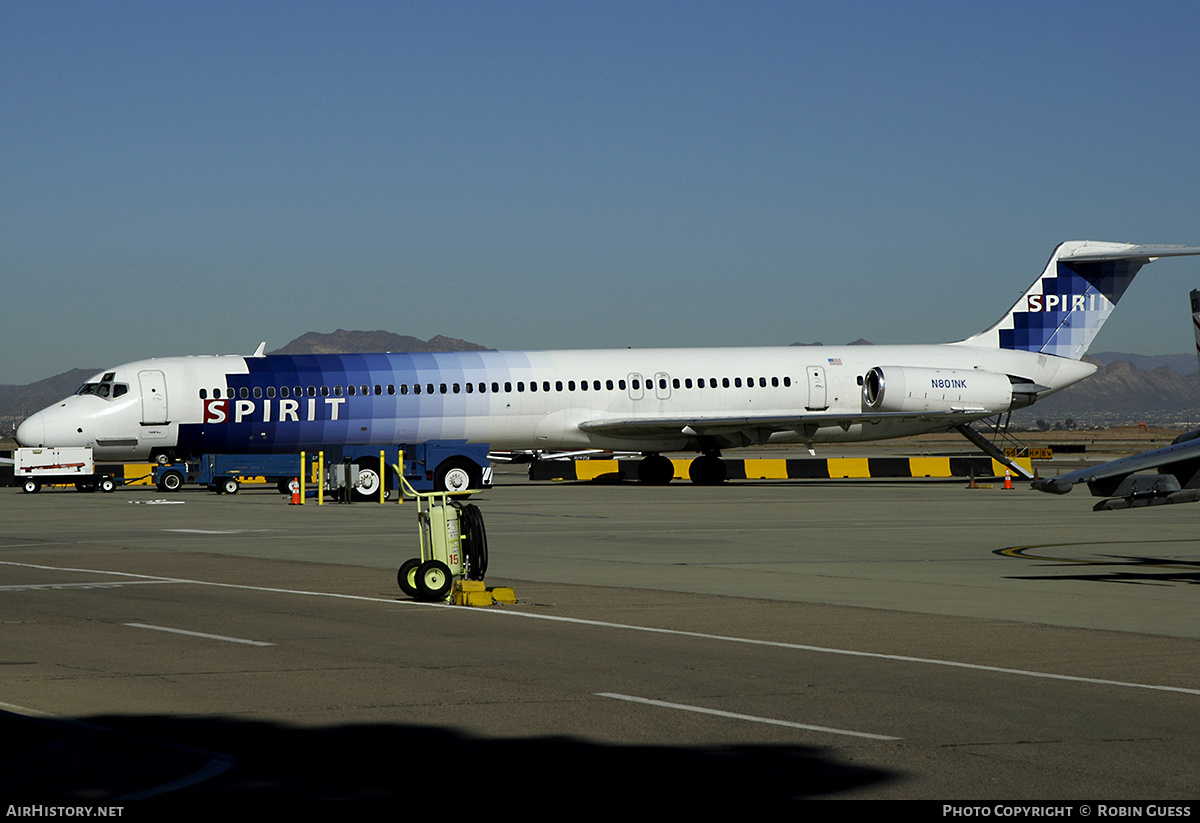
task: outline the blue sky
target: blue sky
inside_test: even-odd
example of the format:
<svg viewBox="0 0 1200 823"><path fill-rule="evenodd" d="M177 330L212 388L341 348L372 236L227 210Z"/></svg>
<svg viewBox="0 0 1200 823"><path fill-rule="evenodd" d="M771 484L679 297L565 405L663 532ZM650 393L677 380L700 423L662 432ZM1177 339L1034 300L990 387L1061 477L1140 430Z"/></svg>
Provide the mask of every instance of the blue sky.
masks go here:
<svg viewBox="0 0 1200 823"><path fill-rule="evenodd" d="M73 368L184 353L250 353L263 338L272 349L309 330L384 329L425 338L442 333L499 348L831 344L864 337L878 343L940 342L964 337L992 323L1034 279L1059 240L1085 239L1200 244L1200 61L1196 44L1200 7L1193 3L403 2L9 2L0 5L0 347L0 383L24 383ZM1144 270L1096 341L1095 349L1163 353L1191 351L1186 293L1200 286L1200 260L1163 260Z"/></svg>

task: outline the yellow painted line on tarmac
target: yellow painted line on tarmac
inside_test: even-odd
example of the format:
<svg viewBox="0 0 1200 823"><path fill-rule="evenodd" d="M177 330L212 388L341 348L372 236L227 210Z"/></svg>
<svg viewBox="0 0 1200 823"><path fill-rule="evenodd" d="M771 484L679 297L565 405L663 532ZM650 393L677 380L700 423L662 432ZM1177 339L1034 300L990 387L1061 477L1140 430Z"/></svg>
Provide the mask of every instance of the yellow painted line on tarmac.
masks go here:
<svg viewBox="0 0 1200 823"><path fill-rule="evenodd" d="M1147 541L1143 540L1098 543L1094 541L1065 543L1040 544L1012 547L996 550L994 554L1017 559L1064 563L1079 565L1115 565L1117 559L1127 561L1117 565L1135 565L1141 567L1176 568L1182 567L1193 568L1199 564L1191 561L1172 561L1164 559L1157 559L1163 562L1145 562L1147 560L1118 556L1107 559L1060 557L1030 554L1031 550L1088 546L1116 546L1128 544L1144 545L1149 542L1158 543L1185 543L1193 545L1197 542L1193 539L1176 539ZM1131 558L1138 562L1130 563Z"/></svg>

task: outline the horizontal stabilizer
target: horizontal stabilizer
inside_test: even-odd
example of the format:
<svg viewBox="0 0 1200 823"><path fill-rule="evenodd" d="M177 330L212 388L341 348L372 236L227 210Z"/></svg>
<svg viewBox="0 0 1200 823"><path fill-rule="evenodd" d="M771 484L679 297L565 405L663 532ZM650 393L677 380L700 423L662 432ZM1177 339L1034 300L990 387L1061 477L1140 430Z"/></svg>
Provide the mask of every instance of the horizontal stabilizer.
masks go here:
<svg viewBox="0 0 1200 823"><path fill-rule="evenodd" d="M1084 245L1072 251L1059 255L1059 260L1100 261L1108 261L1142 259L1149 262L1162 257L1171 257L1200 255L1200 247L1184 245L1128 245L1118 250L1103 250L1091 245Z"/></svg>

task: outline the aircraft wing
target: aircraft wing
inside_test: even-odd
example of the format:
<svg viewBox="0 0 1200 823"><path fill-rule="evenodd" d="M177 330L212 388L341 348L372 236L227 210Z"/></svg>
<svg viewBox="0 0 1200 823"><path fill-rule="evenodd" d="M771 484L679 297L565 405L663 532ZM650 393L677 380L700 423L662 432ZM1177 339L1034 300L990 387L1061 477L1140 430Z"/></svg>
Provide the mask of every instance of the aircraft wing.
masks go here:
<svg viewBox="0 0 1200 823"><path fill-rule="evenodd" d="M1168 446L1055 477L1037 480L1031 484L1034 489L1055 494L1066 494L1078 483L1087 482L1095 496L1109 496L1115 493L1123 480L1131 474L1148 469L1156 469L1163 473L1176 474L1181 484L1187 484L1200 468L1200 429L1183 435L1172 444Z"/></svg>
<svg viewBox="0 0 1200 823"><path fill-rule="evenodd" d="M781 416L685 417L644 417L621 419L601 419L582 422L578 426L582 431L618 437L691 436L709 436L726 437L743 432L753 443L763 440L771 433L780 432L814 433L817 428L836 427L847 429L852 425L877 423L889 419L900 419L934 421L945 418L947 426L989 413L986 408L964 408L945 411L849 413L833 414L822 412Z"/></svg>

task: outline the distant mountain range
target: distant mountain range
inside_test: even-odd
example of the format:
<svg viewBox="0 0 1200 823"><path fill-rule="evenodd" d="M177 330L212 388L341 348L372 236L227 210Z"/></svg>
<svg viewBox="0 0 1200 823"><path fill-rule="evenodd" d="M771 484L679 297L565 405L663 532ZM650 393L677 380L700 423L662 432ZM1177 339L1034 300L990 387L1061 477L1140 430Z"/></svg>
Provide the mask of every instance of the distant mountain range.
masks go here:
<svg viewBox="0 0 1200 823"><path fill-rule="evenodd" d="M1098 371L1092 376L1027 408L1013 413L1012 420L1029 426L1039 419L1051 422L1072 420L1081 425L1114 425L1144 422L1150 424L1200 426L1200 372L1192 355L1152 357L1117 353L1103 353L1095 358L1084 356L1086 361L1099 363ZM1189 364L1194 368L1185 376L1166 364L1150 369L1140 368L1136 361L1148 363L1174 361L1178 357L1180 367ZM1105 355L1117 358L1105 363L1100 358Z"/></svg>
<svg viewBox="0 0 1200 823"><path fill-rule="evenodd" d="M1150 371L1164 366L1179 375L1187 376L1200 372L1200 366L1196 354L1192 353L1171 355L1141 355L1117 352L1100 352L1087 356L1101 364L1107 365L1120 361L1131 363L1140 369Z"/></svg>
<svg viewBox="0 0 1200 823"><path fill-rule="evenodd" d="M1053 423L1070 419L1079 425L1114 425L1138 422L1200 426L1200 368L1193 354L1151 356L1117 352L1102 352L1084 358L1100 367L1095 375L1030 407L1013 413L1013 423L1032 426L1038 419ZM439 334L428 341L384 331L349 331L340 329L328 334L307 332L271 354L288 354L453 351L484 351L488 347ZM97 373L101 368L78 368L26 385L0 385L0 432L9 433L24 417L74 392L89 377ZM872 345L868 340L858 340L849 345ZM823 344L791 344L798 346Z"/></svg>
<svg viewBox="0 0 1200 823"><path fill-rule="evenodd" d="M482 351L487 347L459 339L438 335L426 341L410 336L384 331L350 331L338 329L328 334L308 332L293 340L282 348L268 353L273 354L322 354L345 353L398 352Z"/></svg>

